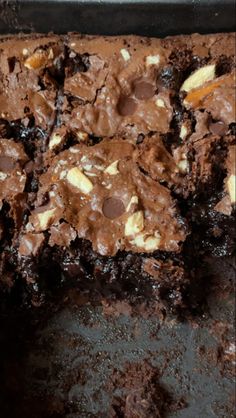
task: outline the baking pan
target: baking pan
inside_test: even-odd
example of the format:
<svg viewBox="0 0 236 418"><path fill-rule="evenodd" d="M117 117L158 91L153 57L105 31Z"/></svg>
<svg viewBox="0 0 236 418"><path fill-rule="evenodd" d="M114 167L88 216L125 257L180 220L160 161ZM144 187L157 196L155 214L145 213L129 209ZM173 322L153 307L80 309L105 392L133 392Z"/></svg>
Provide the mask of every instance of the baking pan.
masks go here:
<svg viewBox="0 0 236 418"><path fill-rule="evenodd" d="M189 321L179 322L174 317L160 318L155 316L146 318L137 315L129 316L127 312L120 315L105 316L102 307L84 303L79 299L75 288L61 289L50 304L32 312L17 309L17 294L11 295L5 304L1 302L0 331L0 417L8 418L110 418L109 405L119 394L115 388L108 392L107 385L114 369L122 370L127 362L138 363L148 360L159 371L161 387L175 400L184 399L187 407L167 412L163 416L177 418L235 418L233 398L235 389L232 374L235 367L225 353L235 339L234 323L235 311L232 283L235 273L235 268L231 259L210 261L203 275L208 284L206 291L207 313ZM235 2L214 0L184 1L131 1L127 2L30 0L26 1L0 1L0 34L24 32L49 32L64 33L71 31L93 34L135 34L155 36L197 32L204 33L235 30Z"/></svg>
<svg viewBox="0 0 236 418"><path fill-rule="evenodd" d="M46 32L53 31L57 33L65 33L69 31L77 31L82 33L115 35L120 34L135 34L151 36L163 36L175 34L196 32L205 33L227 31L233 31L235 27L235 0L160 0L144 1L140 0L120 1L112 0L108 1L84 0L79 1L67 0L33 0L11 1L0 0L0 33L16 33L20 31L29 32L33 31L40 32Z"/></svg>

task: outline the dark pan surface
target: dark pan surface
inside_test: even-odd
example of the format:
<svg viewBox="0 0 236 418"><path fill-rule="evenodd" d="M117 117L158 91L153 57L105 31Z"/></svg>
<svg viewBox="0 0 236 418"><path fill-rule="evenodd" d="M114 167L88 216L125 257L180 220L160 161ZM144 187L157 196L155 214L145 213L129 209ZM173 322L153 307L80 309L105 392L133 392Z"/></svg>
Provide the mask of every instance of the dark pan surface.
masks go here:
<svg viewBox="0 0 236 418"><path fill-rule="evenodd" d="M65 33L69 31L76 31L81 33L114 35L123 34L136 34L150 36L163 36L175 34L196 32L205 33L228 31L233 31L235 27L235 2L231 0L158 0L144 1L140 0L122 1L112 0L108 1L84 0L79 1L67 0L30 0L10 1L0 0L0 33L16 33L20 31L29 31L44 32L53 31L59 33Z"/></svg>
<svg viewBox="0 0 236 418"><path fill-rule="evenodd" d="M109 405L118 393L106 390L114 368L122 370L127 362L136 363L147 359L156 367L160 374L160 383L176 401L182 397L189 406L181 410L167 414L166 417L191 418L231 418L235 417L234 402L234 382L232 376L235 366L226 354L229 347L235 340L234 322L235 312L235 303L232 292L232 283L235 271L231 261L226 260L214 264L208 272L208 278L211 282L207 313L189 322L179 324L174 317L167 317L163 323L162 318L152 316L147 319L123 314L118 317L104 316L101 307L83 306L78 307L78 294L65 293L58 304L58 308L46 313L41 312L36 319L32 316L16 315L1 317L1 335L0 344L2 352L1 361L1 370L2 374L0 400L1 416L25 418L82 418L97 417L110 418ZM61 303L68 298L68 302Z"/></svg>
<svg viewBox="0 0 236 418"><path fill-rule="evenodd" d="M235 268L231 259L210 262L203 291L207 294L205 313L185 323L178 322L172 317L162 318L154 316L143 318L137 315L105 316L102 307L78 303L76 293L68 291L56 299L53 305L31 315L11 310L0 316L0 416L6 418L110 418L109 405L118 393L107 390L114 368L122 370L127 362L136 363L147 359L160 373L160 383L175 400L183 398L189 406L176 412L170 412L165 416L180 418L235 418L233 398L235 390L233 375L235 365L230 357L225 354L235 339L235 302L232 283L235 275ZM182 33L200 32L204 33L234 30L235 19L234 15L235 1L165 1L137 2L59 1L30 0L26 1L0 1L0 33L35 32L54 31L60 33L75 31L86 33L111 34L132 33L153 36L160 36Z"/></svg>

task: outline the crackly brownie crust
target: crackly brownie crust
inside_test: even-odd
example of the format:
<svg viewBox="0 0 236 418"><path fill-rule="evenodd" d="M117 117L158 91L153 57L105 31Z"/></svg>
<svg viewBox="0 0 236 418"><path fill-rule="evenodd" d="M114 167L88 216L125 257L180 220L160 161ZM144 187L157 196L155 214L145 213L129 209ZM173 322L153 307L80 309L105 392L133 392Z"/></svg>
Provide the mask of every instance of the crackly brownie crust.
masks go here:
<svg viewBox="0 0 236 418"><path fill-rule="evenodd" d="M231 254L234 250L235 174L235 34L175 36L163 39L143 38L133 36L99 37L69 34L65 36L50 35L0 37L0 197L1 201L0 224L1 253L0 257L1 285L4 289L14 286L16 279L23 284L28 299L35 305L40 304L45 296L47 278L54 277L53 283L59 283L66 278L78 281L82 289L97 283L101 295L114 293L118 298L155 294L157 300L166 299L169 305L181 307L186 305L185 293L190 282L199 256L209 253L219 256Z"/></svg>
<svg viewBox="0 0 236 418"><path fill-rule="evenodd" d="M38 127L46 131L53 125L55 114L55 108L57 93L57 80L60 70L60 63L64 55L64 46L56 36L49 36L39 37L19 37L4 39L0 39L0 45L1 91L0 98L1 118L9 122L18 121L25 126L29 123L28 119L31 119L33 126Z"/></svg>

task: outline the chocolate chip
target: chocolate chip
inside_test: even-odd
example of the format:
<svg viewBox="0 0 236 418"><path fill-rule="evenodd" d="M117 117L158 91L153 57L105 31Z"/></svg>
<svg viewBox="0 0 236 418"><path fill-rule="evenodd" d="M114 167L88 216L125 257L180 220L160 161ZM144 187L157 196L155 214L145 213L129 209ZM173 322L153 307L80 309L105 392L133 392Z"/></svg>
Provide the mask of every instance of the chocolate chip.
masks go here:
<svg viewBox="0 0 236 418"><path fill-rule="evenodd" d="M117 107L118 111L121 116L127 116L131 115L136 111L137 105L135 101L131 98L126 96L127 97L121 97L118 103Z"/></svg>
<svg viewBox="0 0 236 418"><path fill-rule="evenodd" d="M228 126L223 122L221 121L213 122L213 121L209 123L209 129L211 133L215 135L222 136L226 134L228 130Z"/></svg>
<svg viewBox="0 0 236 418"><path fill-rule="evenodd" d="M14 168L15 164L15 162L13 158L5 156L1 156L0 159L0 171L5 172L9 172Z"/></svg>
<svg viewBox="0 0 236 418"><path fill-rule="evenodd" d="M155 87L151 83L144 81L139 81L134 84L134 88L133 89L135 97L140 100L146 100L154 96L155 92Z"/></svg>
<svg viewBox="0 0 236 418"><path fill-rule="evenodd" d="M110 219L114 219L120 216L125 212L125 208L123 203L122 200L112 197L106 199L103 204L103 212L104 216Z"/></svg>

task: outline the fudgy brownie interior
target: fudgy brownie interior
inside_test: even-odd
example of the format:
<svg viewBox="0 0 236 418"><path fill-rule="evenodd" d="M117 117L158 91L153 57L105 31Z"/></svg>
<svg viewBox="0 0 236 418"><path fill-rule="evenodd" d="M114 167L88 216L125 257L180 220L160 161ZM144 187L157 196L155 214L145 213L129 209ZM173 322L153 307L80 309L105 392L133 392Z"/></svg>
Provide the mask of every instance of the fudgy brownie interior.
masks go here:
<svg viewBox="0 0 236 418"><path fill-rule="evenodd" d="M173 310L186 308L190 286L194 278L194 270L207 253L216 256L231 255L234 249L235 231L234 225L235 209L235 34L177 36L161 39L134 37L99 37L70 34L65 36L47 35L0 37L0 199L1 291L9 294L14 288L21 289L21 303L39 306L57 286L72 284L102 297L127 298L134 303L139 299L163 301Z"/></svg>

